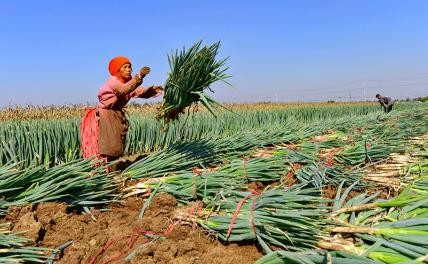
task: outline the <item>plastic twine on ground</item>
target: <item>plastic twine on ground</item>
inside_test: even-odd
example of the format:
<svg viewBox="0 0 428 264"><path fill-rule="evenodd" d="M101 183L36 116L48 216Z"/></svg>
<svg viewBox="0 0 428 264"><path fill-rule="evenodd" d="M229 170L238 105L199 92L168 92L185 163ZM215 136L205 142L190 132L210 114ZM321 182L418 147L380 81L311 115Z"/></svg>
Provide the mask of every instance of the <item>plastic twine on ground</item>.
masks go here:
<svg viewBox="0 0 428 264"><path fill-rule="evenodd" d="M252 190L250 194L246 196L239 202L231 220L228 231L226 236L227 240L229 238L233 228L233 226L235 222L241 208L244 202L249 198L255 195L259 195L259 193L253 190ZM255 227L253 223L254 222L253 217L253 213L251 213L252 217L251 221L253 229L255 232ZM254 206L252 204L252 211L254 210ZM254 200L253 202L255 202Z"/></svg>
<svg viewBox="0 0 428 264"><path fill-rule="evenodd" d="M106 264L116 260L130 252L140 237L146 237L142 244L151 242L154 238L166 238L171 235L175 227L182 223L182 219L179 219L169 226L165 232L158 234L149 231L143 230L139 230L132 234L127 235L123 235L111 240L104 244L104 245L99 251L95 257L91 257L90 264L96 264L100 256L113 244L126 238L130 239L128 246L125 251L114 257L102 262L102 264ZM193 218L196 213L200 214L200 211L204 203L196 201L195 202L191 210L188 214L189 218Z"/></svg>

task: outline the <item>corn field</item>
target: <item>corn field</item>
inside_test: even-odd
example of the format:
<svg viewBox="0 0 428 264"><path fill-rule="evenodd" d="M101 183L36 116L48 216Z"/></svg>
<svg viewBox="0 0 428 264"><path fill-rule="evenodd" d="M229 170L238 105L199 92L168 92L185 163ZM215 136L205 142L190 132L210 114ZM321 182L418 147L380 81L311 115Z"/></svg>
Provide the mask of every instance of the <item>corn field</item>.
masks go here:
<svg viewBox="0 0 428 264"><path fill-rule="evenodd" d="M25 111L17 112L18 119L12 118L11 110L4 110L0 124L0 219L6 217L12 208L49 201L65 203L70 209L81 214L88 214L97 222L92 210L103 210L130 197L138 197L145 200L139 218L144 219L146 210L158 193L171 194L179 203L175 216L176 224L188 224L198 228L225 244L240 243L253 243L264 256L257 260L257 264L274 263L428 263L428 104L401 103L389 114L383 113L378 106L370 103L357 104L261 105L245 105L229 107L232 111L217 112L216 118L204 109L169 123L168 131L162 131L163 126L154 116L157 112L146 108L129 112L130 128L126 140L126 155L139 155L138 159L119 171L106 173L108 164L99 166L96 160L83 160L80 148L79 123L80 109L66 112L62 109L43 115L43 110L27 119L19 119ZM0 263L43 263L59 259L58 248L39 248L34 242L11 230L10 223L0 222ZM132 245L124 255L127 259L138 258L137 248L145 245ZM150 243L159 244L168 239L168 235L151 235ZM393 163L393 157L398 156L408 159ZM380 175L380 167L389 173ZM107 245L97 245L107 251ZM260 188L252 188L257 183Z"/></svg>

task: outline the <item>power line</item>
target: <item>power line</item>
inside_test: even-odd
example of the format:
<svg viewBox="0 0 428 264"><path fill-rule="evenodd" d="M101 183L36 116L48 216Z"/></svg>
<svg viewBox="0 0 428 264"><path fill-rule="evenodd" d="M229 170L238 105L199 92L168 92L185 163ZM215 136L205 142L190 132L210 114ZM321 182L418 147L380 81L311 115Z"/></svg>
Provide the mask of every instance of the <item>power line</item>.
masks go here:
<svg viewBox="0 0 428 264"><path fill-rule="evenodd" d="M336 96L328 98L320 99L307 98L299 101L312 102L324 102L333 100L334 101L357 101L361 100L366 101L363 96L355 96L351 95L347 94L349 95ZM410 97L412 98L423 97L428 96L428 95L425 91L424 93L417 93L399 96L395 97L395 99L401 99L399 100L405 99ZM274 96L263 96L258 98L256 98L260 101L268 101L285 102L290 101L288 100L279 100L281 99ZM376 100L372 100L370 101L374 101ZM278 101L275 100L279 99ZM348 97L351 96L351 98Z"/></svg>
<svg viewBox="0 0 428 264"><path fill-rule="evenodd" d="M428 75L423 75L425 76L421 76L415 77L417 76L409 77L404 77L398 78L400 77L388 79L363 79L363 81L374 82L379 82L396 81L405 80L422 79L427 79L428 77Z"/></svg>
<svg viewBox="0 0 428 264"><path fill-rule="evenodd" d="M247 95L252 94L256 96L260 96L260 92L267 93L275 93L275 100L278 100L278 95L287 96L287 97L304 96L316 95L331 94L346 92L347 93L362 90L365 99L367 89L395 88L396 87L407 87L421 85L427 85L428 82L408 83L395 84L381 85L367 85L368 82L376 82L399 81L421 79L428 79L428 74L423 76L413 76L401 77L386 79L361 79L325 87L316 89L312 89L306 92L298 93L294 93L288 94L287 91L282 91L277 89L273 90L263 90L259 92L253 93L247 93ZM363 83L362 87L352 87L330 91L327 90L338 87L344 87L356 84L360 84Z"/></svg>
<svg viewBox="0 0 428 264"><path fill-rule="evenodd" d="M327 89L340 87L347 86L355 84L361 84L361 82L379 82L396 81L400 81L418 79L427 79L428 77L428 75L425 75L421 76L417 76L399 77L387 79L368 79L364 78L342 83L337 84L323 87L318 89Z"/></svg>
<svg viewBox="0 0 428 264"><path fill-rule="evenodd" d="M425 82L421 83L417 83L405 84L391 85L379 86L367 87L370 88L385 88L402 87L411 86L420 85L424 85L428 84L428 82Z"/></svg>
<svg viewBox="0 0 428 264"><path fill-rule="evenodd" d="M370 88L371 89L387 88L402 87L406 87L420 85L428 85L428 82L422 82L420 83L401 84L393 85L373 86L366 86L364 83L363 87L351 88L342 89L338 90L330 91L308 92L302 93L289 94L285 94L285 95L290 96L297 96L312 95L329 94L343 92L350 92L354 91L363 90L363 94L365 94L365 90ZM279 91L280 95L281 93L283 96L285 91Z"/></svg>
<svg viewBox="0 0 428 264"><path fill-rule="evenodd" d="M396 81L400 81L418 79L427 79L428 77L428 75L425 75L421 76L417 76L399 77L387 79L365 79L365 78L337 84L333 85L325 86L321 88L315 89L318 90L323 89L327 90L333 88L341 87L345 86L349 86L355 84L361 84L361 82L379 82Z"/></svg>

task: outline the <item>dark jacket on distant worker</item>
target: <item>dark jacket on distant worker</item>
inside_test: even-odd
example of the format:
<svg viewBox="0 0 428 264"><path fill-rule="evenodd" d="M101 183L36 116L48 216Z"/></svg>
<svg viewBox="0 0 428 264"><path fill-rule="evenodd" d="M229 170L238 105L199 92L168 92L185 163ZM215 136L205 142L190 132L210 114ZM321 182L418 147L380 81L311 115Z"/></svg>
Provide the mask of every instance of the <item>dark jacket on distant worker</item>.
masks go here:
<svg viewBox="0 0 428 264"><path fill-rule="evenodd" d="M389 113L392 109L393 103L394 105L394 100L390 97L389 97L386 96L382 97L378 99L379 103L383 106L385 112Z"/></svg>

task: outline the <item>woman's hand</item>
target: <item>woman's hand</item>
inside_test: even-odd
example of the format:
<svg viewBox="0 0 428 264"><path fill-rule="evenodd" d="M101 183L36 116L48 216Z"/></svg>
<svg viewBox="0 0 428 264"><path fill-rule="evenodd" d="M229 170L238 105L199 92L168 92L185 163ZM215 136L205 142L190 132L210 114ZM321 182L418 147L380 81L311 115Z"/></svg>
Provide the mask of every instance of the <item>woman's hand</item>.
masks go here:
<svg viewBox="0 0 428 264"><path fill-rule="evenodd" d="M150 73L150 68L146 66L145 65L142 69L141 67L140 73L140 77L141 79L145 77L146 75Z"/></svg>
<svg viewBox="0 0 428 264"><path fill-rule="evenodd" d="M158 97L163 95L164 94L163 91L164 91L162 86L155 86L151 85L153 86L148 87L148 90L149 92L155 94L152 96L151 97L155 98L153 97Z"/></svg>

